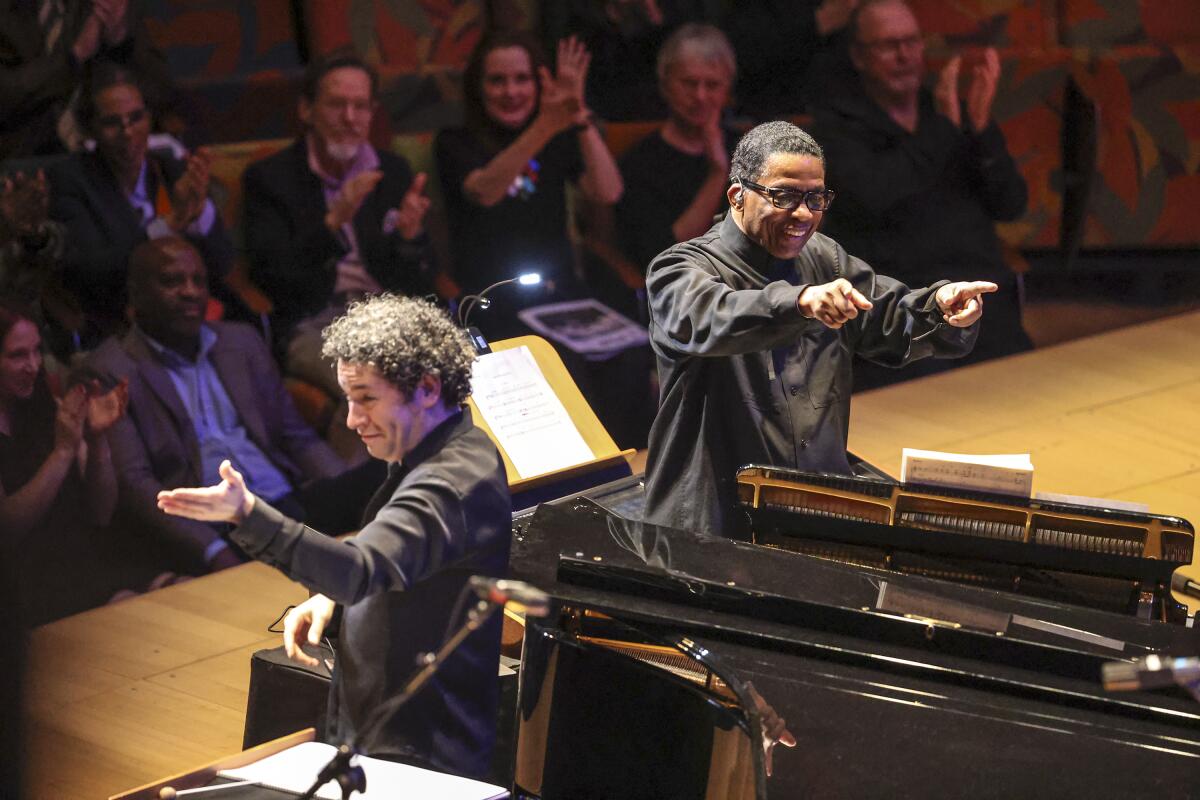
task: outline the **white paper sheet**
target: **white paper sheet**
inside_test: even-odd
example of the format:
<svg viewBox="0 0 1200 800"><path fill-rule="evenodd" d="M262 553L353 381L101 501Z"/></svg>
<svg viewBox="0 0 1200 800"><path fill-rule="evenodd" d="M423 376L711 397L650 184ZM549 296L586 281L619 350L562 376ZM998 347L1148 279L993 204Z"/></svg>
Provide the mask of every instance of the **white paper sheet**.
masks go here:
<svg viewBox="0 0 1200 800"><path fill-rule="evenodd" d="M509 793L501 787L482 782L402 764L361 756L358 761L365 771L367 791L354 797L370 798L438 798L442 800L490 800L509 797ZM336 752L332 745L318 742L305 742L262 759L248 766L220 772L220 776L243 780L253 780L271 788L302 794L309 788L322 767L330 761ZM316 796L327 800L341 800L341 791L335 782L320 788Z"/></svg>
<svg viewBox="0 0 1200 800"><path fill-rule="evenodd" d="M1006 454L988 455L960 454L904 448L902 452L901 482L910 482L974 490L996 492L1026 497L1031 495L1033 467L1029 454Z"/></svg>
<svg viewBox="0 0 1200 800"><path fill-rule="evenodd" d="M473 399L484 419L509 457L520 477L527 478L570 467L592 460L594 456L559 399L549 385L528 348L522 347L482 355L476 360L472 377Z"/></svg>

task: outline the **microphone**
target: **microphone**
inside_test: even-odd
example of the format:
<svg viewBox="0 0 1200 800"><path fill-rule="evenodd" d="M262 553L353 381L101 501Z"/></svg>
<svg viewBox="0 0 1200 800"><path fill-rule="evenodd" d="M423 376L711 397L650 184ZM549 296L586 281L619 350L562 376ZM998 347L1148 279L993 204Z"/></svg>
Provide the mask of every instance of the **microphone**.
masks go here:
<svg viewBox="0 0 1200 800"><path fill-rule="evenodd" d="M1172 658L1152 654L1137 662L1110 662L1102 665L1102 680L1105 689L1111 691L1129 691L1167 687L1177 685L1190 690L1200 685L1200 659L1194 657L1188 658L1184 657Z"/></svg>
<svg viewBox="0 0 1200 800"><path fill-rule="evenodd" d="M1172 576L1171 585L1171 589L1182 593L1194 598L1200 599L1200 582L1189 578L1177 570Z"/></svg>
<svg viewBox="0 0 1200 800"><path fill-rule="evenodd" d="M469 578L469 585L480 598L496 604L515 606L517 611L523 611L527 616L542 617L549 615L550 599L549 595L533 586L523 582L476 575Z"/></svg>

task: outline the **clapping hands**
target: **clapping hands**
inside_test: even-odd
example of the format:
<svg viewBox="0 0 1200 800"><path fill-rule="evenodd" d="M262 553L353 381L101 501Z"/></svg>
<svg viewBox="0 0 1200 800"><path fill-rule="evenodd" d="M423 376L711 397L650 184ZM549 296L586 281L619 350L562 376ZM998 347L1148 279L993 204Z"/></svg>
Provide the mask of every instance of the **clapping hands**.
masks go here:
<svg viewBox="0 0 1200 800"><path fill-rule="evenodd" d="M412 182L396 210L395 226L401 237L406 240L411 241L419 237L424 232L424 218L431 204L431 199L423 194L428 178L426 172L420 172L415 175Z"/></svg>
<svg viewBox="0 0 1200 800"><path fill-rule="evenodd" d="M87 431L88 435L97 435L106 431L124 415L129 400L129 379L122 379L117 385L105 392L98 381L93 380L87 386L86 417Z"/></svg>
<svg viewBox="0 0 1200 800"><path fill-rule="evenodd" d="M585 90L587 73L590 65L591 55L585 46L577 37L573 36L558 42L556 73L552 74L546 66L539 67L539 78L541 89L539 116L556 131L564 130L574 125L586 124L591 114L585 104Z"/></svg>
<svg viewBox="0 0 1200 800"><path fill-rule="evenodd" d="M172 187L172 213L168 221L173 230L181 233L200 216L204 209L207 198L212 156L208 148L202 147L187 157L185 171Z"/></svg>
<svg viewBox="0 0 1200 800"><path fill-rule="evenodd" d="M972 75L965 102L968 123L974 132L980 133L988 126L1001 72L998 52L993 48L986 48L983 60L972 68ZM935 102L938 112L945 116L957 127L962 127L963 121L958 87L962 56L955 56L942 68L935 90Z"/></svg>

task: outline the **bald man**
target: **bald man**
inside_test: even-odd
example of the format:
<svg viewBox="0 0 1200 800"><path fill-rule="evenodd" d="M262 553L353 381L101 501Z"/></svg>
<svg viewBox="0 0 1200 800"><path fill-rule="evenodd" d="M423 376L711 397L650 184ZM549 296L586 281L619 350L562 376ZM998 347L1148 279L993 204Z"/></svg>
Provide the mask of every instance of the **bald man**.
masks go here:
<svg viewBox="0 0 1200 800"><path fill-rule="evenodd" d="M300 489L307 482L340 474L346 465L304 421L293 405L263 339L248 324L204 321L208 294L207 271L198 251L185 238L165 237L140 243L130 258L128 288L135 325L124 337L107 339L91 356L89 363L101 373L130 380L129 413L108 433L119 482L118 511L127 526L145 533L146 545L156 550L160 568L194 575L235 565L243 560L223 536L223 527L164 515L157 508L156 495L164 489L217 482L220 461L237 457L257 493L303 517L315 511Z"/></svg>

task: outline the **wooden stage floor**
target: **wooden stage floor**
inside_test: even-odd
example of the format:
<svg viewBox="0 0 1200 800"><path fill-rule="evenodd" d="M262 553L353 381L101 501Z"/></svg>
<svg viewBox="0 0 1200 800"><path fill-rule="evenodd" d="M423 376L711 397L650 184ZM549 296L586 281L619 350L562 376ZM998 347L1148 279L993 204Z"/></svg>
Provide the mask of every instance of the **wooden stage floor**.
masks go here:
<svg viewBox="0 0 1200 800"><path fill-rule="evenodd" d="M261 564L250 564L53 623L33 632L27 698L29 713L28 797L34 800L92 800L200 765L240 749L251 652L280 643L266 628L286 607L305 598L304 589ZM1035 468L1035 489L1148 503L1152 511L1180 515L1200 525L1200 311L1145 324L855 396L849 445L855 453L897 475L902 447L981 453L1031 452ZM1187 570L1200 580L1195 563Z"/></svg>

